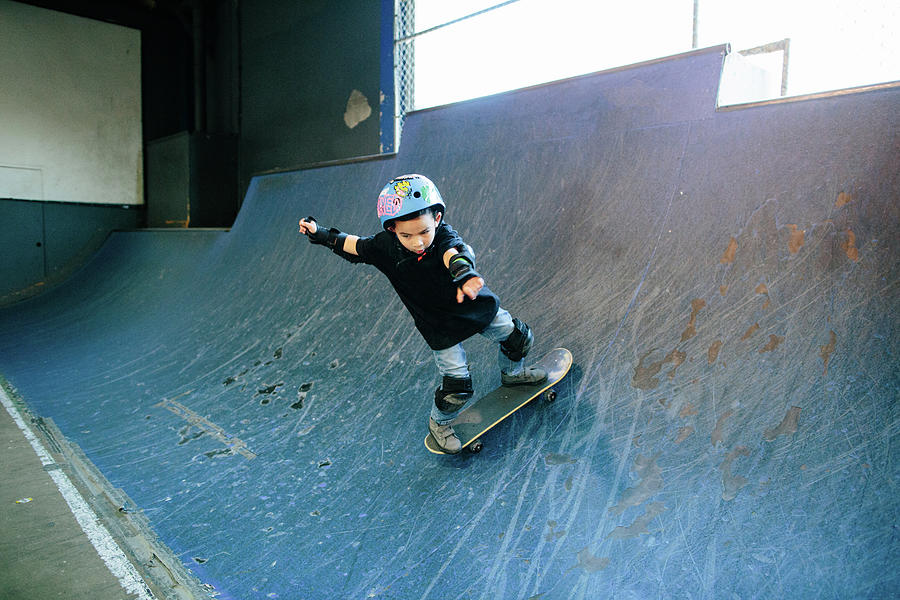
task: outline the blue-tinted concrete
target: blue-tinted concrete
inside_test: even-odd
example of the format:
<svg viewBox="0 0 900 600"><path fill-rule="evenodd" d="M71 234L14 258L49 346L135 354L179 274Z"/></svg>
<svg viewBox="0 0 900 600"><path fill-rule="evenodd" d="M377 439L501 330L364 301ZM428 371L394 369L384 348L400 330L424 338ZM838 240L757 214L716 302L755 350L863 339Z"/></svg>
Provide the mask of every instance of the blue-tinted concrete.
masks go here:
<svg viewBox="0 0 900 600"><path fill-rule="evenodd" d="M898 235L900 92L898 88L726 112L714 111L722 49L409 115L399 157L255 179L231 233L117 233L79 278L50 295L0 313L0 368L38 414L50 416L107 476L143 509L160 536L195 574L228 598L808 598L887 597L898 590L897 416L900 294ZM523 409L485 439L486 449L476 456L435 457L421 446L436 376L429 352L385 280L373 269L348 264L297 235L297 218L310 215L349 232L375 232L375 195L389 177L414 170L434 178L449 206L447 219L476 248L480 269L506 306L534 326L538 355L557 345L573 349L577 366L554 406ZM468 345L476 385L483 391L495 385L494 349L477 338Z"/></svg>

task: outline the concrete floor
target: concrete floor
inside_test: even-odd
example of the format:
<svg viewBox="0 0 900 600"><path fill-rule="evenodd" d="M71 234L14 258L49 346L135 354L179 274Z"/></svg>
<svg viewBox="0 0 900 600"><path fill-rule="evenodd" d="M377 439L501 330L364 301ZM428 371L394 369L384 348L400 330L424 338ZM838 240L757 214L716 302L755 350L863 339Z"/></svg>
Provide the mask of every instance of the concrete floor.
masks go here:
<svg viewBox="0 0 900 600"><path fill-rule="evenodd" d="M140 597L126 591L104 562L79 524L62 494L30 444L6 410L0 410L0 480L4 481L0 489L0 597L4 600L42 600L55 598L105 600L120 600Z"/></svg>

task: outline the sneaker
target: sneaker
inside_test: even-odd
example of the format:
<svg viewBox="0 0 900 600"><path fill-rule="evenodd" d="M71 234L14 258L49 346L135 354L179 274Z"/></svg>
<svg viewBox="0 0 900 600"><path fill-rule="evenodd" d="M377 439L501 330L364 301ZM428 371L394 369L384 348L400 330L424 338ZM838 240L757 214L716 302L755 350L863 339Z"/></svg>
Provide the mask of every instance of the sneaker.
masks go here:
<svg viewBox="0 0 900 600"><path fill-rule="evenodd" d="M534 385L540 384L546 382L548 377L544 370L530 367L526 367L521 374L511 375L501 372L501 381L503 386Z"/></svg>
<svg viewBox="0 0 900 600"><path fill-rule="evenodd" d="M462 448L461 442L452 428L449 424L445 425L439 425L433 418L429 418L429 430L432 436L443 451L451 454L455 454L460 452Z"/></svg>

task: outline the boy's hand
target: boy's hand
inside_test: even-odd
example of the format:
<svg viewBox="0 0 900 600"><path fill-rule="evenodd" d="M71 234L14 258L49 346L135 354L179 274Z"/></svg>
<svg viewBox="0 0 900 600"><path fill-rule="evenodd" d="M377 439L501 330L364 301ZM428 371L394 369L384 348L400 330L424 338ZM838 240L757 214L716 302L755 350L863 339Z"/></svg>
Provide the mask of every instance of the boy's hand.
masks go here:
<svg viewBox="0 0 900 600"><path fill-rule="evenodd" d="M300 233L306 234L311 244L326 245L334 250L340 232L335 229L330 230L324 227L319 226L316 220L312 216L299 220Z"/></svg>
<svg viewBox="0 0 900 600"><path fill-rule="evenodd" d="M484 279L480 277L474 277L465 281L461 286L457 288L457 302L460 303L464 302L465 298L467 297L473 301L485 284Z"/></svg>
<svg viewBox="0 0 900 600"><path fill-rule="evenodd" d="M306 219L301 219L299 222L299 231L301 234L310 235L315 234L318 228L315 221L310 221Z"/></svg>

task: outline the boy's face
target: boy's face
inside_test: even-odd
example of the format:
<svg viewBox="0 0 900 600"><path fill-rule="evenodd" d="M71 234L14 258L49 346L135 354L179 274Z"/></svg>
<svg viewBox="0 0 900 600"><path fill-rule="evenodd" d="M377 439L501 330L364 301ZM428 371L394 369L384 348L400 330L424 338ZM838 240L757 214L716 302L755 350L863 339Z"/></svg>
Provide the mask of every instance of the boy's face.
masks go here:
<svg viewBox="0 0 900 600"><path fill-rule="evenodd" d="M442 217L441 212L434 216L430 213L425 213L411 220L395 222L390 228L396 235L401 244L408 250L417 254L422 254L430 247L434 240L436 232L436 228L440 222Z"/></svg>

